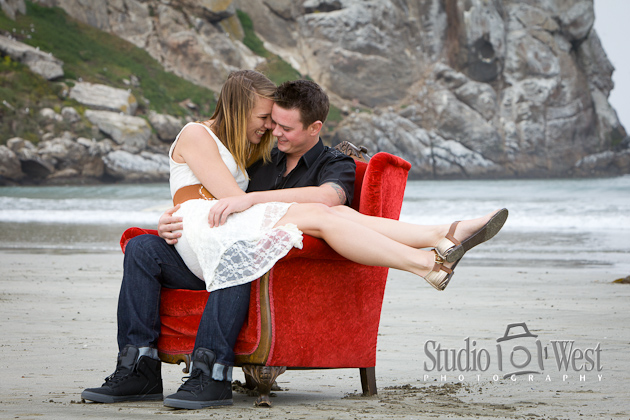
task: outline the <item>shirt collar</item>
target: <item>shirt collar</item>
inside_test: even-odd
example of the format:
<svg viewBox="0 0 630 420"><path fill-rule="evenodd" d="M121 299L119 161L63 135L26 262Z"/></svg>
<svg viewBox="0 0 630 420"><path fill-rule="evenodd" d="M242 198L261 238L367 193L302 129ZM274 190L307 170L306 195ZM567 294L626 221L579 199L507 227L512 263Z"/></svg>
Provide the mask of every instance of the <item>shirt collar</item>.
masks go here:
<svg viewBox="0 0 630 420"><path fill-rule="evenodd" d="M310 149L300 158L300 162L304 162L307 168L314 164L324 149L324 145L320 137L317 143ZM275 163L277 167L282 167L283 170L286 166L286 154L278 150L278 155Z"/></svg>
<svg viewBox="0 0 630 420"><path fill-rule="evenodd" d="M317 143L308 151L300 159L305 163L307 168L308 168L315 163L320 155L324 149L324 145L320 137Z"/></svg>

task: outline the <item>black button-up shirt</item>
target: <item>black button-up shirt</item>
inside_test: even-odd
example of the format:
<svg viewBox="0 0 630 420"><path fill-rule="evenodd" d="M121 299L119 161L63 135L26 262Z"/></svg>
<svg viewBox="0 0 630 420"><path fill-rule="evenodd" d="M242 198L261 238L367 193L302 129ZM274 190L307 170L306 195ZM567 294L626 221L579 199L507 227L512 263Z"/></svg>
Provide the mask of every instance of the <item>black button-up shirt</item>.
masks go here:
<svg viewBox="0 0 630 420"><path fill-rule="evenodd" d="M320 186L331 181L344 189L348 204L352 203L354 188L356 166L352 158L337 150L323 145L321 138L317 144L302 156L293 170L284 178L286 167L286 155L276 148L272 149L270 162L264 165L261 161L257 161L247 169L250 179L247 192L273 190L287 188L294 188L314 186Z"/></svg>

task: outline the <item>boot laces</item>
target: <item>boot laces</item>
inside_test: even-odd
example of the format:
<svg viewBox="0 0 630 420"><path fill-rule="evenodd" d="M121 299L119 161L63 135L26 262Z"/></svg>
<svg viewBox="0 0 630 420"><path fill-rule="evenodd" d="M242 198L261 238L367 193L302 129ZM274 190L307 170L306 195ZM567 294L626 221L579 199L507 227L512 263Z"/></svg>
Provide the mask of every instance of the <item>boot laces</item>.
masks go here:
<svg viewBox="0 0 630 420"><path fill-rule="evenodd" d="M114 385L120 382L125 380L131 376L139 376L139 374L133 369L130 370L126 368L121 367L117 367L116 371L105 379L105 384Z"/></svg>
<svg viewBox="0 0 630 420"><path fill-rule="evenodd" d="M179 390L192 392L197 390L202 391L204 387L208 385L211 381L211 377L204 374L201 369L193 369L193 370L190 376L184 377L181 379L186 382L184 382Z"/></svg>

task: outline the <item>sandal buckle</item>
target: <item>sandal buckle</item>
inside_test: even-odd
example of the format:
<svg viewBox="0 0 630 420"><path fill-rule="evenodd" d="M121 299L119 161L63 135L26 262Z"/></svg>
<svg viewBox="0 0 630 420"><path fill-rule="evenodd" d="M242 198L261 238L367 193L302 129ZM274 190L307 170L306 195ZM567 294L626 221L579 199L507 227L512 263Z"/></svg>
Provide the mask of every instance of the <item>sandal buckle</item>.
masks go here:
<svg viewBox="0 0 630 420"><path fill-rule="evenodd" d="M445 257L441 255L441 254L437 249L433 249L433 250L435 254L435 263L443 265L443 264L447 262Z"/></svg>

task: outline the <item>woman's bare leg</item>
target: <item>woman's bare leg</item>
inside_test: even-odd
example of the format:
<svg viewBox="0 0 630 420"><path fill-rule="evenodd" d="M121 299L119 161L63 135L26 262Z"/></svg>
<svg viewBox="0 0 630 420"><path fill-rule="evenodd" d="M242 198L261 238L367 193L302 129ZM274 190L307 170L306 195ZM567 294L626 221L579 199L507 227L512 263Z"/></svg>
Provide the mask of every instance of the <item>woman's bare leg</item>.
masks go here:
<svg viewBox="0 0 630 420"><path fill-rule="evenodd" d="M381 266L404 270L424 277L434 266L434 252L419 249L396 241L369 226L365 226L349 218L341 217L339 213L322 204L293 204L285 215L275 226L280 226L291 223L295 224L304 233L315 237L324 239L335 251L346 258L358 263L366 265ZM448 267L453 264L444 264Z"/></svg>
<svg viewBox="0 0 630 420"><path fill-rule="evenodd" d="M380 217L369 216L362 214L347 206L335 206L330 209L340 216L346 219L378 232L400 243L416 248L434 247L447 233L451 224L433 225L418 225ZM460 241L470 236L484 226L496 212L495 211L479 218L461 221L458 225L454 235Z"/></svg>

